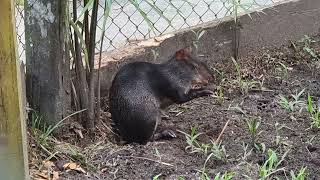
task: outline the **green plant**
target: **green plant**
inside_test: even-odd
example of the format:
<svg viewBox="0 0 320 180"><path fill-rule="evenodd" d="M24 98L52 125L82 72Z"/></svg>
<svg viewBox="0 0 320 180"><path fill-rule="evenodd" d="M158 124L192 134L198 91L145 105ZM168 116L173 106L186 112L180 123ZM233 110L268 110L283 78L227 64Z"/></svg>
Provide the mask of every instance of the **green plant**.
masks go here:
<svg viewBox="0 0 320 180"><path fill-rule="evenodd" d="M151 51L153 55L153 59L154 61L158 58L160 54L159 53L159 49L157 48L153 49L151 49Z"/></svg>
<svg viewBox="0 0 320 180"><path fill-rule="evenodd" d="M258 121L258 118L254 117L252 118L248 121L247 119L247 123L248 127L251 137L252 143L252 147L254 147L256 143L256 139L257 137L261 132L258 131L258 129L260 125L260 121Z"/></svg>
<svg viewBox="0 0 320 180"><path fill-rule="evenodd" d="M290 171L291 179L294 180L304 180L306 176L306 172L304 171L306 171L306 167L302 168L301 168L296 176L293 170Z"/></svg>
<svg viewBox="0 0 320 180"><path fill-rule="evenodd" d="M249 151L249 145L244 142L242 142L242 146L241 144L243 150L243 154L241 158L243 161L246 161L247 157L249 157L250 156L252 152L252 148L251 147Z"/></svg>
<svg viewBox="0 0 320 180"><path fill-rule="evenodd" d="M42 121L43 121L42 117L37 114L36 112L32 112L31 117L31 130L33 135L35 139L37 144L44 147L48 148L49 146L48 139L51 135L51 134L55 128L53 126L49 126L43 123Z"/></svg>
<svg viewBox="0 0 320 180"><path fill-rule="evenodd" d="M233 58L231 58L236 70L236 74L237 78L235 81L230 81L233 83L237 84L237 85L240 89L243 95L244 94L248 94L249 91L253 89L262 89L263 83L258 81L252 80L244 80L242 77L241 68L237 61L232 57Z"/></svg>
<svg viewBox="0 0 320 180"><path fill-rule="evenodd" d="M185 149L187 149L185 150L191 149L191 153L196 152L202 151L200 147L201 147L201 146L197 140L198 136L199 136L203 133L199 133L197 132L198 128L197 126L193 126L192 128L191 126L191 130L190 134L180 131L177 131L183 133L185 136L187 144L188 144Z"/></svg>
<svg viewBox="0 0 320 180"><path fill-rule="evenodd" d="M32 134L33 134L38 145L45 147L48 147L49 145L47 141L55 130L59 127L63 125L62 123L67 119L76 114L83 112L85 110L80 110L82 111L78 111L64 118L54 125L47 125L42 122L43 121L42 117L37 114L36 112L32 112L31 117L31 128Z"/></svg>
<svg viewBox="0 0 320 180"><path fill-rule="evenodd" d="M210 180L210 178L208 174L207 175L207 171L205 167L204 167L200 170L196 170L201 173L200 178L200 180Z"/></svg>
<svg viewBox="0 0 320 180"><path fill-rule="evenodd" d="M237 0L227 0L226 3L226 12L225 16L229 13L233 16L234 22L234 40L235 38L234 45L234 57L237 61L238 59L239 41L238 31L239 27L239 19L238 17L240 12L243 11L248 12L248 10L252 7L253 3L252 4L246 3L241 2L243 1ZM250 13L247 13L250 18L252 18L251 17Z"/></svg>
<svg viewBox="0 0 320 180"><path fill-rule="evenodd" d="M259 180L264 180L268 179L271 175L279 171L284 171L284 168L279 168L279 165L283 162L289 151L286 151L282 156L280 160L278 156L276 153L276 152L271 149L269 149L268 152L268 158L264 164L260 167L259 168Z"/></svg>
<svg viewBox="0 0 320 180"><path fill-rule="evenodd" d="M217 96L218 102L220 105L224 102L224 90L222 86L218 86L217 88L217 92L216 90L215 95Z"/></svg>
<svg viewBox="0 0 320 180"><path fill-rule="evenodd" d="M276 146L278 146L284 143L283 140L283 139L280 134L280 131L285 127L287 126L283 125L282 125L277 122L275 124L276 133L276 137L275 142L276 142Z"/></svg>
<svg viewBox="0 0 320 180"><path fill-rule="evenodd" d="M281 66L279 67L277 67L276 70L278 70L281 74L282 78L287 79L288 77L288 72L289 68L284 64L280 62L277 63Z"/></svg>
<svg viewBox="0 0 320 180"><path fill-rule="evenodd" d="M155 149L155 154L154 155L159 158L160 163L161 161L161 155L158 149L157 148L153 148Z"/></svg>
<svg viewBox="0 0 320 180"><path fill-rule="evenodd" d="M161 173L157 175L152 178L154 180L159 180L159 177L163 174Z"/></svg>
<svg viewBox="0 0 320 180"><path fill-rule="evenodd" d="M198 51L198 45L201 38L204 34L206 31L201 28L202 29L200 29L197 31L191 30L193 33L195 37L195 38L192 42L192 43L196 50L197 53Z"/></svg>
<svg viewBox="0 0 320 180"><path fill-rule="evenodd" d="M219 171L218 175L217 173L214 179L215 180L230 180L234 177L235 173L233 172L225 172L225 173L221 175Z"/></svg>
<svg viewBox="0 0 320 180"><path fill-rule="evenodd" d="M304 38L299 42L303 42L304 44L303 50L308 53L311 57L315 59L319 58L319 56L315 50L311 47L311 44L316 42L316 41L312 39L312 38L307 35L304 35Z"/></svg>
<svg viewBox="0 0 320 180"><path fill-rule="evenodd" d="M278 104L283 108L289 111L293 112L294 110L294 102L290 101L282 95L279 95L279 97Z"/></svg>
<svg viewBox="0 0 320 180"><path fill-rule="evenodd" d="M198 133L198 128L197 126L193 126L192 128L191 126L191 130L190 134L180 131L178 131L185 135L187 144L188 144L185 149L188 150L188 149L192 150L189 152L194 153L199 153L203 154L207 156L207 158L206 162L213 157L214 158L218 160L225 160L227 157L226 151L223 145L221 145L221 143L218 144L212 141L209 142L211 143L204 143L198 142L197 138L203 133Z"/></svg>
<svg viewBox="0 0 320 180"><path fill-rule="evenodd" d="M313 105L312 97L308 94L307 103L307 109L311 117L312 121L312 126L316 128L320 128L320 108L315 105Z"/></svg>
<svg viewBox="0 0 320 180"><path fill-rule="evenodd" d="M216 174L214 178L214 180L230 180L235 176L235 172L226 172L223 174L221 174L220 172ZM205 168L205 167L201 170L199 170L197 171L201 173L200 178L200 180L210 180L210 178L208 174L207 175L207 170Z"/></svg>
<svg viewBox="0 0 320 180"><path fill-rule="evenodd" d="M283 96L284 95L279 95L279 97L278 104L283 108L291 112L293 112L295 109L295 107L300 107L300 112L305 104L302 100L300 100L305 90L304 88L303 90L302 90L298 93L297 93L294 95L291 94L291 96L293 99L294 100L290 100Z"/></svg>
<svg viewBox="0 0 320 180"><path fill-rule="evenodd" d="M228 158L224 145L221 145L221 141L220 143L216 143L212 141L211 142L209 146L210 149L209 149L211 153L208 155L205 165L212 157L217 160L227 160L227 156Z"/></svg>
<svg viewBox="0 0 320 180"><path fill-rule="evenodd" d="M254 144L255 150L257 150L258 152L265 153L266 149L266 147L264 143L256 143Z"/></svg>
<svg viewBox="0 0 320 180"><path fill-rule="evenodd" d="M238 105L240 104L237 104L233 106L230 104L228 108L228 110L237 112L242 114L246 114L244 110Z"/></svg>

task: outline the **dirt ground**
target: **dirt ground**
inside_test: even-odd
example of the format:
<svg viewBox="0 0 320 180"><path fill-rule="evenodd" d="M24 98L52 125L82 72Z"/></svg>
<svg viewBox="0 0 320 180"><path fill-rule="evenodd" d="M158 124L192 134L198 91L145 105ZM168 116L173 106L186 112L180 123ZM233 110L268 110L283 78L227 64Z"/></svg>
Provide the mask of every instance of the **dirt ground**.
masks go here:
<svg viewBox="0 0 320 180"><path fill-rule="evenodd" d="M195 139L202 147L200 152L191 152L192 148L186 148L188 145L185 134L177 131L177 139L149 142L146 146L136 145L127 145L123 146L115 144L110 131L110 115L105 101L104 106L103 120L97 129L96 141L85 145L79 145L80 140L71 142L78 147L83 161L77 161L87 173L71 170L57 170L61 179L151 179L158 175L158 179L197 179L206 175L212 180L217 173L234 172L234 179L260 179L259 171L269 157L267 152L270 148L277 154L278 161L282 160L277 167L273 167L272 174L267 178L291 179L290 171L297 173L301 168L306 167L307 179L320 179L320 134L317 128L311 127L312 119L307 109L307 94L311 95L315 104L319 104L320 94L320 83L319 74L320 62L319 58L320 52L320 36L314 36L309 45L308 40L289 43L285 46L271 49L269 48L263 49L247 59L238 59L241 71L241 84L234 65L230 58L226 58L225 63L217 63L208 58L204 59L216 73L216 81L213 86L217 95L209 97L197 99L179 106L175 105L166 110L167 117L161 122L161 126L171 126L180 131L190 134L192 127L196 127L198 133L202 133ZM257 130L257 134L254 142L257 146L253 145L252 138L247 122L254 119L261 123ZM221 133L221 149L204 152L205 146L216 140ZM281 106L280 100L281 95L286 98L292 104L293 112ZM30 165L33 173L38 172L39 166ZM293 96L305 89L300 97L294 100ZM227 121L228 123L223 134L221 132ZM318 57L312 57L313 52L318 53ZM37 156L33 152L31 162ZM77 136L70 134L69 139ZM207 158L212 151L212 158ZM57 160L54 165L56 165L62 160ZM31 151L37 147L32 146ZM196 144L192 150L196 150Z"/></svg>

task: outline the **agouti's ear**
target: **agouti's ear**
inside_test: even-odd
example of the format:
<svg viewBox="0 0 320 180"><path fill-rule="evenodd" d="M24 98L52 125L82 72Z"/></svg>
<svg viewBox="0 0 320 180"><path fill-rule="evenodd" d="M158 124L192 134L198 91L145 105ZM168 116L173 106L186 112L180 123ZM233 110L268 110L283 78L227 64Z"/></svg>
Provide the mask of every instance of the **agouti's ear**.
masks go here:
<svg viewBox="0 0 320 180"><path fill-rule="evenodd" d="M190 47L186 47L188 48L181 49L175 53L175 56L177 60L182 60L186 59L186 57L190 55L192 51L192 48Z"/></svg>

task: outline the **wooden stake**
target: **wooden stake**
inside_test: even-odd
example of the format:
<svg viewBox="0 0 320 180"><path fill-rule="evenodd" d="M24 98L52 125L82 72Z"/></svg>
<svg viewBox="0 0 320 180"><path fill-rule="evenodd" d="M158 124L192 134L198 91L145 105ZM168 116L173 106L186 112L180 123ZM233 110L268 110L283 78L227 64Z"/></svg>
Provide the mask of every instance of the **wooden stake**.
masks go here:
<svg viewBox="0 0 320 180"><path fill-rule="evenodd" d="M14 0L0 0L0 15L1 19L0 24L1 29L0 34L0 175L1 175L0 179L12 180L25 179L29 179L27 159L27 147L25 119L25 108L23 105L23 96L21 91L22 87L21 86L20 65L17 59L16 46L16 41L14 4Z"/></svg>

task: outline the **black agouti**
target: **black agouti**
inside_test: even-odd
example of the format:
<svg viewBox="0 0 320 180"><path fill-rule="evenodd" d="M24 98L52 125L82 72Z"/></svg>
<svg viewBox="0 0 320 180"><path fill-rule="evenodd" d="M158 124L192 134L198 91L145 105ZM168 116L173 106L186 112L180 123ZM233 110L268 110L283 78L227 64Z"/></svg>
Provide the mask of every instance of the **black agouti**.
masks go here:
<svg viewBox="0 0 320 180"><path fill-rule="evenodd" d="M206 65L195 58L191 54L191 48L186 48L178 51L168 61L161 64L156 64L145 62L137 62L126 64L118 71L113 80L109 96L110 110L113 122L114 130L128 143L133 143L146 144L152 137L161 119L161 109L165 108L174 103L181 104L196 98L212 94L212 91L205 88L208 83L212 81L213 77Z"/></svg>

